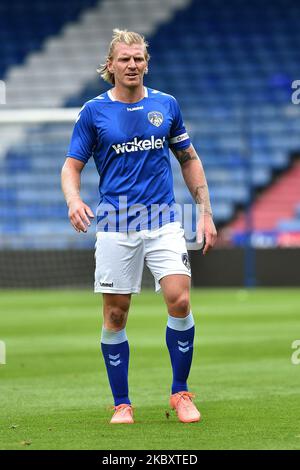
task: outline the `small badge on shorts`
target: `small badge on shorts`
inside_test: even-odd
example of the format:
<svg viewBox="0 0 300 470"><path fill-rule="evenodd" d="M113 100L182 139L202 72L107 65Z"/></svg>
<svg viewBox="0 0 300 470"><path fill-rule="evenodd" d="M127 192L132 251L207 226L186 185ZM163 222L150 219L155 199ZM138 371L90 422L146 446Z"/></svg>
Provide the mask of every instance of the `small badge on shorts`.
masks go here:
<svg viewBox="0 0 300 470"><path fill-rule="evenodd" d="M148 113L148 119L154 126L158 127L162 124L163 120L163 114L157 111L153 111Z"/></svg>
<svg viewBox="0 0 300 470"><path fill-rule="evenodd" d="M183 263L190 272L191 270L188 254L186 253L185 253L183 254L182 255L182 261Z"/></svg>

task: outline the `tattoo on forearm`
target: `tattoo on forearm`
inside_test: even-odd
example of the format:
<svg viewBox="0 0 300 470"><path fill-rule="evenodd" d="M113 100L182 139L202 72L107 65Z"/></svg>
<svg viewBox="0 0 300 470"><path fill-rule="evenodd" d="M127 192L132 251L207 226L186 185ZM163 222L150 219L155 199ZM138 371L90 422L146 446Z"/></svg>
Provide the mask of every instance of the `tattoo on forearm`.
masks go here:
<svg viewBox="0 0 300 470"><path fill-rule="evenodd" d="M210 203L208 187L207 184L205 184L197 186L194 192L194 198L197 204L201 205L204 209L204 213L212 215L212 211Z"/></svg>
<svg viewBox="0 0 300 470"><path fill-rule="evenodd" d="M208 214L212 215L212 211L210 201L208 187L206 183L205 176L204 177L204 184L196 186L195 190L193 190L194 183L188 177L189 183L186 179L187 178L186 171L182 169L183 175L185 172L185 179L187 184L197 204L201 206L201 212L203 209L204 214ZM190 147L184 150L177 150L173 152L181 166L182 167L187 162L192 160L196 160L200 161L200 160L195 150L192 145ZM190 173L188 165L186 168L189 173Z"/></svg>
<svg viewBox="0 0 300 470"><path fill-rule="evenodd" d="M207 185L200 185L198 186L197 186L194 192L194 197L195 201L199 204L203 204L204 202L204 194L203 194L205 190L206 186Z"/></svg>
<svg viewBox="0 0 300 470"><path fill-rule="evenodd" d="M175 155L177 159L181 166L188 161L193 160L200 160L195 152L191 153L191 151L183 150L178 150Z"/></svg>

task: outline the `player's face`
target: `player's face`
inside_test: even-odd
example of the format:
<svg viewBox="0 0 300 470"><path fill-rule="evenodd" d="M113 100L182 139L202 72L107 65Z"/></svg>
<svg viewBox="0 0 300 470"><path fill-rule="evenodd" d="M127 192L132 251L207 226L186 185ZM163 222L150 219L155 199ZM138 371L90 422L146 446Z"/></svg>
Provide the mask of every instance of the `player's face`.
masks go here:
<svg viewBox="0 0 300 470"><path fill-rule="evenodd" d="M114 74L115 82L116 85L120 85L128 87L137 87L143 83L143 76L147 69L147 62L145 58L144 48L143 45L138 44L128 45L124 43L117 43L115 47L112 60L108 64L109 71Z"/></svg>

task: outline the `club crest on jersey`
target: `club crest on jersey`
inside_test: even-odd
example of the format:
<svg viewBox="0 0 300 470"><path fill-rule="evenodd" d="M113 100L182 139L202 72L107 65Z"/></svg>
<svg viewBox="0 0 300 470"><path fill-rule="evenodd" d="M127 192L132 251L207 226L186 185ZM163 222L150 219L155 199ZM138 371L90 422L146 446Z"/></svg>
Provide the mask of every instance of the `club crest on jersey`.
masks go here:
<svg viewBox="0 0 300 470"><path fill-rule="evenodd" d="M158 127L162 124L163 120L163 114L157 111L153 111L148 113L148 119L154 126Z"/></svg>

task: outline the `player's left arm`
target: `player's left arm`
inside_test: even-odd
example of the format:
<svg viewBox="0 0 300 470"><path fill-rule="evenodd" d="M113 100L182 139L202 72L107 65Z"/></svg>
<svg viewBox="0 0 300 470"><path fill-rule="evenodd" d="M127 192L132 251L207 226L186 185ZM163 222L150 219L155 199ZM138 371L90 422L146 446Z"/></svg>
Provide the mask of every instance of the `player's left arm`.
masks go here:
<svg viewBox="0 0 300 470"><path fill-rule="evenodd" d="M189 190L195 201L200 207L200 214L197 230L197 241L201 241L204 233L205 239L205 245L203 250L203 254L213 247L217 238L217 232L213 220L213 216L211 207L208 187L205 174L202 163L192 144L188 148L182 149L177 149L171 148L181 167L182 174L185 182Z"/></svg>

